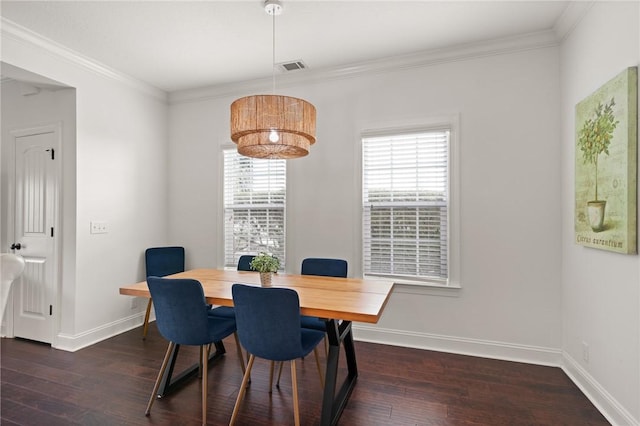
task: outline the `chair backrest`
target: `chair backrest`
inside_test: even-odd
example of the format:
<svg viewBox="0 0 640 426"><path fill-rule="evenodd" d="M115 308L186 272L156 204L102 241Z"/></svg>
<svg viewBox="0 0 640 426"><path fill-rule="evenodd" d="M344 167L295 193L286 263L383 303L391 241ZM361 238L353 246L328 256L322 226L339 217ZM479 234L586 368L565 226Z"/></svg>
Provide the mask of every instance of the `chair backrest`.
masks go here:
<svg viewBox="0 0 640 426"><path fill-rule="evenodd" d="M164 338L177 344L190 345L201 345L210 343L207 312L208 308L200 281L189 279L174 279L155 277L147 277L147 282L155 307L157 327Z"/></svg>
<svg viewBox="0 0 640 426"><path fill-rule="evenodd" d="M174 247L160 247L148 248L145 252L146 277L152 276L161 277L185 271L185 251L183 247Z"/></svg>
<svg viewBox="0 0 640 426"><path fill-rule="evenodd" d="M233 284L232 289L238 337L242 346L250 353L260 358L277 361L284 361L294 359L302 356L300 310L298 294L293 290L284 288L269 288L255 287L242 284Z"/></svg>
<svg viewBox="0 0 640 426"><path fill-rule="evenodd" d="M346 278L348 267L347 261L340 259L318 258L307 258L302 261L301 275L308 275L325 276L334 277L341 277Z"/></svg>
<svg viewBox="0 0 640 426"><path fill-rule="evenodd" d="M250 265L251 261L255 258L255 255L241 255L238 261L237 270L240 271L254 271L252 270Z"/></svg>

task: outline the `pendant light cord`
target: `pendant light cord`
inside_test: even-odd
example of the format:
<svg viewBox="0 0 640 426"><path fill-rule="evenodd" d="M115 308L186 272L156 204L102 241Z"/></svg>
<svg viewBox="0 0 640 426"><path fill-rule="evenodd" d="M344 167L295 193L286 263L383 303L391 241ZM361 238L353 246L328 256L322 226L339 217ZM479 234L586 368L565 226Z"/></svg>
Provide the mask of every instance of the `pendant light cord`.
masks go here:
<svg viewBox="0 0 640 426"><path fill-rule="evenodd" d="M276 35L276 15L275 12L272 16L273 21L272 22L272 94L275 95L276 87L276 82L275 69L276 65L275 61L276 49L275 45Z"/></svg>

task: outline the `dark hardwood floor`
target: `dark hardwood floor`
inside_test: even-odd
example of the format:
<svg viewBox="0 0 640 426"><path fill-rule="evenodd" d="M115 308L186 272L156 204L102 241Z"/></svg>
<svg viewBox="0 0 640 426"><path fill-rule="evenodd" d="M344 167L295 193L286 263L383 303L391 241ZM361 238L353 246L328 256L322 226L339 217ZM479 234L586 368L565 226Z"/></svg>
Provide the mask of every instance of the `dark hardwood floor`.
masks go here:
<svg viewBox="0 0 640 426"><path fill-rule="evenodd" d="M359 372L358 383L340 421L341 425L605 425L607 421L559 368L546 367L436 352L356 342ZM55 350L46 345L17 339L1 339L1 425L197 425L201 421L199 380L194 379L178 391L155 402L149 418L143 413L167 344L152 323L146 340L141 340L141 328L120 335L74 353ZM268 394L268 362L257 360L252 373L252 382L241 408L239 425L280 425L294 423L289 369L284 368L281 387ZM228 425L242 375L232 339L224 341L228 353L209 370L208 423L212 425ZM321 391L315 363L311 357L298 363L298 373L302 425L319 425ZM197 348L183 347L177 370L197 360Z"/></svg>

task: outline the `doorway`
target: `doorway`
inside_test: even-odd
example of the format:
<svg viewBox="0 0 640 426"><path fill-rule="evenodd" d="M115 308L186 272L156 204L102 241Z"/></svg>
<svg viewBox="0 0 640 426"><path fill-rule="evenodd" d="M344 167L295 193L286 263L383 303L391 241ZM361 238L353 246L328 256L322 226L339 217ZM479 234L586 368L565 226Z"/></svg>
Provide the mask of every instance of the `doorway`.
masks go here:
<svg viewBox="0 0 640 426"><path fill-rule="evenodd" d="M12 251L24 257L26 265L23 275L13 283L2 325L2 336L21 337L51 344L55 347L63 316L61 302L63 269L63 242L67 237L62 228L63 223L70 222L61 215L63 207L63 159L68 162L69 148L74 154L75 132L75 89L38 75L2 62L2 101L1 162L2 182L0 186L1 215L0 252ZM73 312L73 306L69 304L65 312ZM65 207L72 219L73 211Z"/></svg>

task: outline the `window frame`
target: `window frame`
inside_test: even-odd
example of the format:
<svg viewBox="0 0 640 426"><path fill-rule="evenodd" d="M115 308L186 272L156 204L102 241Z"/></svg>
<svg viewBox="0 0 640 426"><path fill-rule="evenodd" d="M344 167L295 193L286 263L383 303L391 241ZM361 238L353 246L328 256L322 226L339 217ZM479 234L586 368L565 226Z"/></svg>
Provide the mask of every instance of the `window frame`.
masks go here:
<svg viewBox="0 0 640 426"><path fill-rule="evenodd" d="M372 279L392 282L403 285L421 287L430 287L434 289L456 289L461 288L460 277L460 247L459 238L460 234L459 171L459 114L449 114L445 115L428 117L411 123L406 122L396 123L390 126L372 127L364 127L360 133L357 146L360 165L359 183L358 187L359 197L360 249L359 247L362 274L365 279ZM448 168L448 209L447 213L448 233L448 248L447 252L448 262L448 277L444 279L425 277L396 276L369 274L365 273L365 238L364 223L365 215L363 198L364 186L364 153L363 148L364 138L434 131L440 131L447 128L449 135Z"/></svg>

